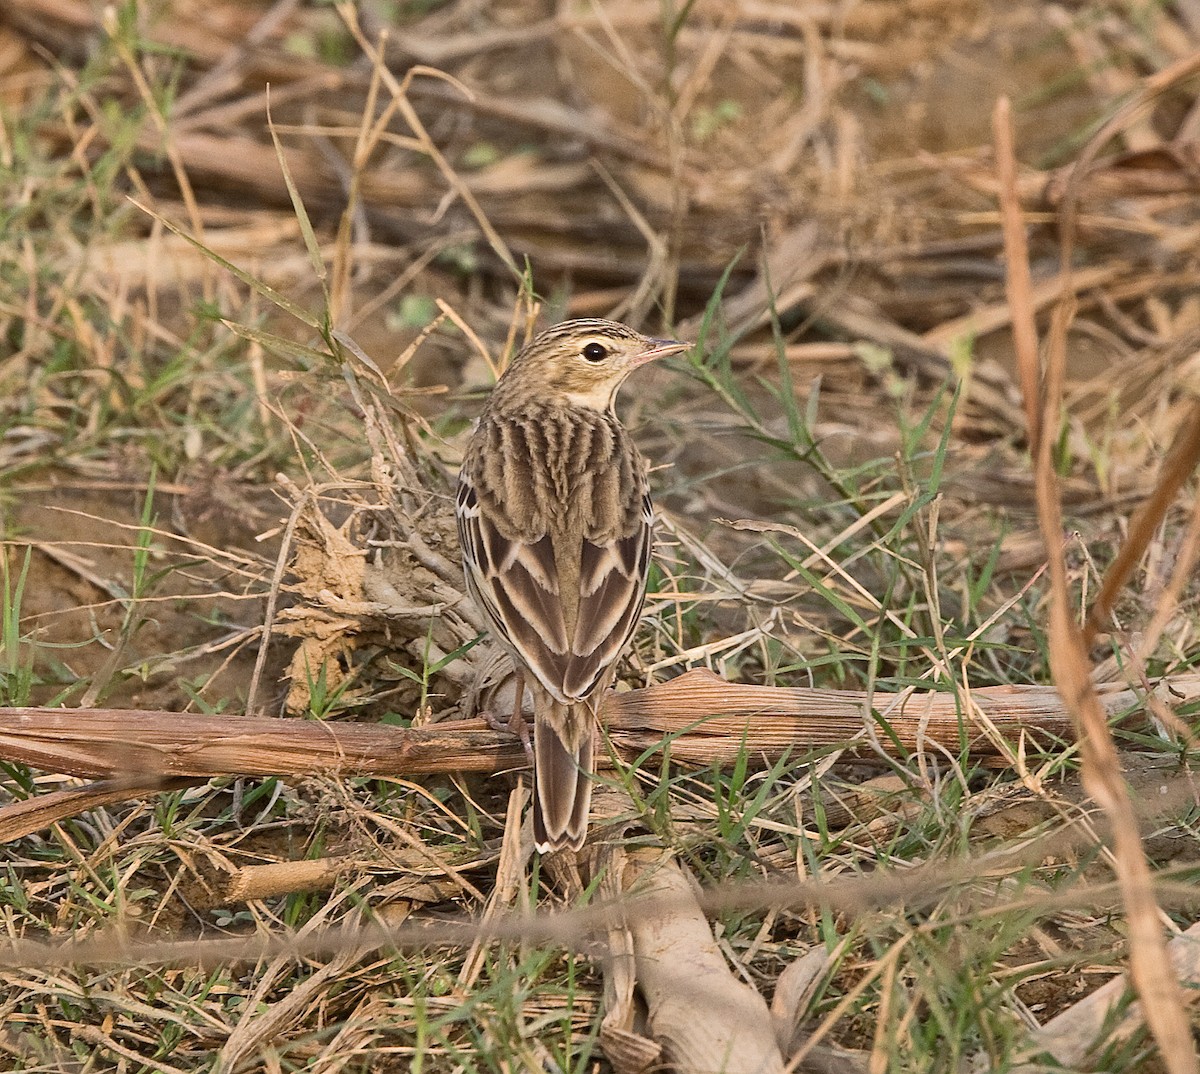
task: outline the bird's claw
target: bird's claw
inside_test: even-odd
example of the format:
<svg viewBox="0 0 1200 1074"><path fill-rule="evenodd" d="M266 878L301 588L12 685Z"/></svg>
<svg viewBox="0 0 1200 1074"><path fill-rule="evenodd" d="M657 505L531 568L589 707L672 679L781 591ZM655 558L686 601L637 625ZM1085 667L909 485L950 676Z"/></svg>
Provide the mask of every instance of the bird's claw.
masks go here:
<svg viewBox="0 0 1200 1074"><path fill-rule="evenodd" d="M480 713L481 717L492 730L501 733L505 732L516 735L520 740L524 749L529 766L533 766L533 751L529 725L520 710L514 711L507 720L488 710Z"/></svg>

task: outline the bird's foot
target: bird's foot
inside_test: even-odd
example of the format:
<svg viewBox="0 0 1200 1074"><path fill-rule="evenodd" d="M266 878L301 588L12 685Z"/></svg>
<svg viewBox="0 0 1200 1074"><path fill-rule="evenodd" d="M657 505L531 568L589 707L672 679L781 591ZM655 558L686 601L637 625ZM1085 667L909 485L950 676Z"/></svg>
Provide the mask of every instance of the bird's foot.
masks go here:
<svg viewBox="0 0 1200 1074"><path fill-rule="evenodd" d="M516 735L520 740L524 749L529 765L533 766L533 751L529 724L520 708L516 708L507 720L488 710L481 712L480 715L491 729L498 732L506 732Z"/></svg>
<svg viewBox="0 0 1200 1074"><path fill-rule="evenodd" d="M525 676L524 669L518 666L516 676L513 709L509 727L520 738L530 767L534 767L534 755L530 735L529 725L524 717Z"/></svg>

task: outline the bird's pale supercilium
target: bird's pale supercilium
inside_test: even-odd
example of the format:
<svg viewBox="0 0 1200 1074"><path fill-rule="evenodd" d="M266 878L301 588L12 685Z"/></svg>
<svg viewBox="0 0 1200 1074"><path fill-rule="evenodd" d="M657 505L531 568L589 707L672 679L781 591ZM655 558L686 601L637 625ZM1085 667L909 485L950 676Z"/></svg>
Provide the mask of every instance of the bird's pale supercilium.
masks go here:
<svg viewBox="0 0 1200 1074"><path fill-rule="evenodd" d="M643 460L614 412L615 395L628 374L646 362L687 349L684 343L647 337L622 324L599 319L565 321L538 336L515 357L495 387L467 449L459 477L456 507L468 591L517 668L517 707L527 683L534 698L534 838L539 852L581 847L587 831L596 708L614 673L614 666L637 624L644 598L651 545L652 512Z"/></svg>

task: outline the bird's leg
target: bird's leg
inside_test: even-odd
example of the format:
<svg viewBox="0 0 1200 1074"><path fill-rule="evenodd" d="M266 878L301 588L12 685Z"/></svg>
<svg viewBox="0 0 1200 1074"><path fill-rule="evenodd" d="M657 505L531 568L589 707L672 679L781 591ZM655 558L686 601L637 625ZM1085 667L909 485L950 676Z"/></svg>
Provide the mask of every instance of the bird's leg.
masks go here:
<svg viewBox="0 0 1200 1074"><path fill-rule="evenodd" d="M515 672L515 689L513 707L509 721L506 723L489 710L481 715L493 730L504 731L517 735L520 739L531 767L533 763L533 752L529 726L523 715L523 703L525 688L525 672L518 668Z"/></svg>
<svg viewBox="0 0 1200 1074"><path fill-rule="evenodd" d="M513 710L508 729L519 737L521 741L530 766L534 765L534 759L529 727L524 717L523 706L525 687L525 674L523 669L518 668L516 672L516 684L515 688Z"/></svg>

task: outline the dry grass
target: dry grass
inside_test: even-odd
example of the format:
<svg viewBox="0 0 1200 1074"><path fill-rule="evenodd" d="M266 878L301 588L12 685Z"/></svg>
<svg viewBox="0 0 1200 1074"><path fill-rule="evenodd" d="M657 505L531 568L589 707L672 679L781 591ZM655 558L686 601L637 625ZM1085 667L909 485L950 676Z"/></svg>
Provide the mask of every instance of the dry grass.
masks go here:
<svg viewBox="0 0 1200 1074"><path fill-rule="evenodd" d="M1196 299L1197 17L1191 5L879 3L853 5L601 3L587 7L448 3L324 7L173 4L167 13L66 0L14 0L0 11L0 468L5 548L0 669L4 785L0 1064L16 1070L631 1070L658 1061L746 1070L719 1042L738 1032L688 1013L728 996L764 1070L1046 1069L1194 1069L1194 1018L1165 969L1164 941L1188 979L1197 851L1191 757L1196 712L1200 300ZM648 611L613 705L595 852L574 864L529 858L519 746L461 719L512 689L461 594L448 490L480 393L540 318L611 314L698 340L696 353L648 376L623 409L650 459L662 520ZM1149 1006L1149 1032L1110 989L1075 1015L1073 1004L1127 967ZM1002 116L993 152L992 102L1011 95L1014 134ZM690 950L699 997L669 973ZM433 743L441 758L414 768L410 744ZM704 667L737 685L678 678ZM374 753L390 728L396 765ZM141 725L130 710L179 716Z"/></svg>

